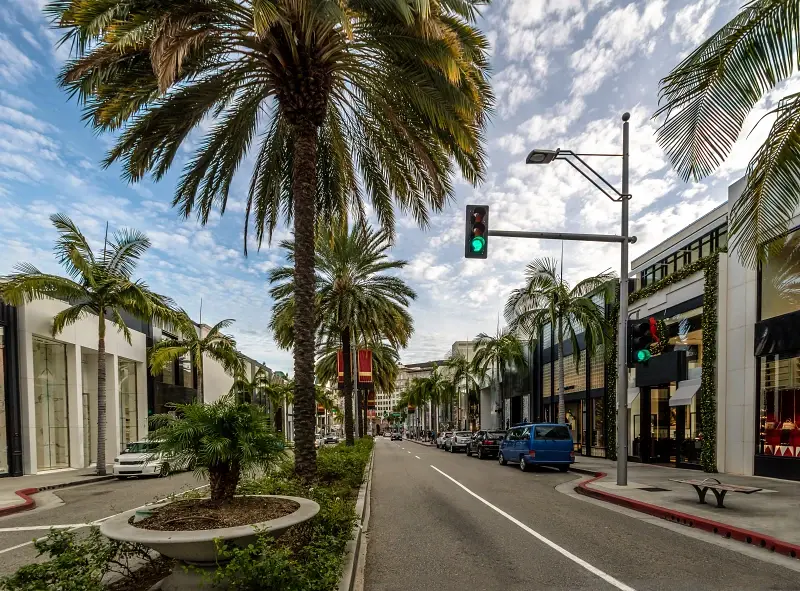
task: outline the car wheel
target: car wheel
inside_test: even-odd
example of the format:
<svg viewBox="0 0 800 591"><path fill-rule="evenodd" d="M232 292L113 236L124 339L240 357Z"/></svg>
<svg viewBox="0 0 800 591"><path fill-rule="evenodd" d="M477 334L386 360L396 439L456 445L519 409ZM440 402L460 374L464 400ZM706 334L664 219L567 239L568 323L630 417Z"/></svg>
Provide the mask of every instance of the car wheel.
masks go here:
<svg viewBox="0 0 800 591"><path fill-rule="evenodd" d="M483 450L479 445L477 453L477 458L480 460L484 459L483 458Z"/></svg>
<svg viewBox="0 0 800 591"><path fill-rule="evenodd" d="M159 472L159 477L165 477L169 475L169 466L167 462L161 464Z"/></svg>
<svg viewBox="0 0 800 591"><path fill-rule="evenodd" d="M498 454L498 460L499 464L504 466L508 463L501 452L499 453Z"/></svg>
<svg viewBox="0 0 800 591"><path fill-rule="evenodd" d="M471 447L468 444L465 450L465 452L468 457L471 457L472 455Z"/></svg>
<svg viewBox="0 0 800 591"><path fill-rule="evenodd" d="M119 480L126 480L129 478L126 476L118 475L116 478Z"/></svg>
<svg viewBox="0 0 800 591"><path fill-rule="evenodd" d="M560 472L567 472L569 468L569 466L559 466L558 468Z"/></svg>
<svg viewBox="0 0 800 591"><path fill-rule="evenodd" d="M528 467L525 461L524 456L520 456L519 462L519 466L520 470L524 472L528 470Z"/></svg>

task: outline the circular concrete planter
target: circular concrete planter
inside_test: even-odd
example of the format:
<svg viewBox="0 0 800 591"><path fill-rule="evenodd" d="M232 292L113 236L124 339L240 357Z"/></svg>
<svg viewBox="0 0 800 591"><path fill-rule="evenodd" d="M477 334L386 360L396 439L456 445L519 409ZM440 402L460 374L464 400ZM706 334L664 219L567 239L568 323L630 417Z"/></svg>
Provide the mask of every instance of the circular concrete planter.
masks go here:
<svg viewBox="0 0 800 591"><path fill-rule="evenodd" d="M277 495L257 495L267 498L278 498L290 500L299 504L297 510L290 514L276 519L254 524L234 527L194 531L161 531L138 528L128 523L137 510L128 511L105 521L100 526L100 532L109 539L140 544L156 551L166 557L205 569L213 568L217 564L219 557L215 540L223 540L243 547L255 542L258 534L267 534L278 537L288 529L312 518L319 512L320 508L316 502L305 498ZM201 588L202 578L190 576L190 580L185 580L188 574L180 563L173 570L173 574L162 581L160 588L165 591ZM147 507L153 509L168 505L168 501Z"/></svg>

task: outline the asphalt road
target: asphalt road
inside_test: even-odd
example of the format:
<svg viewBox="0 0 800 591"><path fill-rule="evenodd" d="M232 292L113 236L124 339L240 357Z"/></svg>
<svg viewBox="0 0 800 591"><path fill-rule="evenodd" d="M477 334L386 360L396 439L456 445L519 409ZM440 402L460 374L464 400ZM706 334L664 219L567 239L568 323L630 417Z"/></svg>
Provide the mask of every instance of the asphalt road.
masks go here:
<svg viewBox="0 0 800 591"><path fill-rule="evenodd" d="M366 570L366 591L502 591L547 589L700 591L705 590L800 590L800 573L785 566L763 561L556 491L556 487L576 480L578 476L545 469L530 473L489 460L481 461L404 441L400 442L377 438L372 487Z"/></svg>
<svg viewBox="0 0 800 591"><path fill-rule="evenodd" d="M148 478L105 481L41 493L34 496L38 507L33 510L0 518L0 575L6 575L16 571L19 567L36 560L36 551L29 542L34 538L45 536L50 526L55 525L90 523L205 484L204 480L199 482L191 473L181 473L165 478ZM78 531L87 531L84 527Z"/></svg>

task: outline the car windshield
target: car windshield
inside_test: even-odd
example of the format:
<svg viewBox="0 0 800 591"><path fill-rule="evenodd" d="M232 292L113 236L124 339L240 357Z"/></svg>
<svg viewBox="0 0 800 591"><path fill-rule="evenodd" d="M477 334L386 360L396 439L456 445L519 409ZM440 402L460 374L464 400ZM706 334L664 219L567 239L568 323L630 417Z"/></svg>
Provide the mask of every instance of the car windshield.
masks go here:
<svg viewBox="0 0 800 591"><path fill-rule="evenodd" d="M539 426L535 427L535 439L561 440L571 440L571 435L568 426L558 425L553 426Z"/></svg>
<svg viewBox="0 0 800 591"><path fill-rule="evenodd" d="M458 437L468 437L472 434L471 433L467 431L463 431L461 432L456 432L455 436L456 435Z"/></svg>
<svg viewBox="0 0 800 591"><path fill-rule="evenodd" d="M144 453L151 452L157 449L158 445L157 443L149 442L133 442L127 444L123 453Z"/></svg>
<svg viewBox="0 0 800 591"><path fill-rule="evenodd" d="M452 432L445 432L444 435L446 437L452 436Z"/></svg>
<svg viewBox="0 0 800 591"><path fill-rule="evenodd" d="M505 432L499 431L497 432L491 432L487 433L486 437L489 439L503 439L505 436Z"/></svg>

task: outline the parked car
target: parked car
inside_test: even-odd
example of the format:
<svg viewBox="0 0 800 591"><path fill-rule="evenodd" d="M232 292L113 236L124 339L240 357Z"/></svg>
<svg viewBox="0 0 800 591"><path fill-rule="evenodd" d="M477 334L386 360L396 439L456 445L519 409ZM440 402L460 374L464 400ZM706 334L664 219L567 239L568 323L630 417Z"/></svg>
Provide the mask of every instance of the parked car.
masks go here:
<svg viewBox="0 0 800 591"><path fill-rule="evenodd" d="M483 430L477 432L471 439L467 446L466 451L467 456L477 455L478 459L482 459L488 457L496 457L499 451L501 441L505 438L506 431L493 431Z"/></svg>
<svg viewBox="0 0 800 591"><path fill-rule="evenodd" d="M445 444L446 440L452 437L453 431L446 431L439 434L436 441L436 446L440 449L444 449Z"/></svg>
<svg viewBox="0 0 800 591"><path fill-rule="evenodd" d="M391 441L397 440L398 441L402 441L402 437L401 433L397 432L393 432L391 435Z"/></svg>
<svg viewBox="0 0 800 591"><path fill-rule="evenodd" d="M448 440L446 450L447 451L454 453L459 450L465 450L472 436L471 431L457 431Z"/></svg>
<svg viewBox="0 0 800 591"><path fill-rule="evenodd" d="M392 433L388 431L384 431L383 436L386 437L391 437Z"/></svg>
<svg viewBox="0 0 800 591"><path fill-rule="evenodd" d="M522 471L526 471L529 467L539 465L556 467L564 473L575 460L572 435L568 424L536 424L520 425L508 430L499 448L498 460L501 465L505 465L509 462L517 463Z"/></svg>
<svg viewBox="0 0 800 591"><path fill-rule="evenodd" d="M171 466L161 458L159 454L154 453L158 446L158 442L142 440L128 443L123 451L115 458L112 471L113 475L120 479L136 476L165 476L171 471L181 471L188 467Z"/></svg>
<svg viewBox="0 0 800 591"><path fill-rule="evenodd" d="M324 439L324 443L329 444L338 444L339 442L339 436L333 433L329 433L325 435Z"/></svg>

